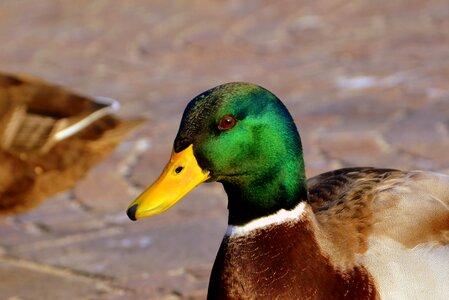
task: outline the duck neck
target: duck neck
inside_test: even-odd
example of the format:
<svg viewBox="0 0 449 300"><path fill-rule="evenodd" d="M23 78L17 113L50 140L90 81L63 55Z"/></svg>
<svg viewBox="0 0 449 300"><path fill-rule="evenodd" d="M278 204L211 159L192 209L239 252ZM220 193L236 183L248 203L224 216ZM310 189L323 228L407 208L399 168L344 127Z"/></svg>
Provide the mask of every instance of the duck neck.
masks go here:
<svg viewBox="0 0 449 300"><path fill-rule="evenodd" d="M269 168L240 178L231 182L223 182L224 188L228 196L228 206L229 214L228 225L243 225L251 221L274 214L282 209L290 210L297 206L300 201L307 201L307 189L302 155L299 156L289 160L285 157L281 158L275 163L271 162Z"/></svg>

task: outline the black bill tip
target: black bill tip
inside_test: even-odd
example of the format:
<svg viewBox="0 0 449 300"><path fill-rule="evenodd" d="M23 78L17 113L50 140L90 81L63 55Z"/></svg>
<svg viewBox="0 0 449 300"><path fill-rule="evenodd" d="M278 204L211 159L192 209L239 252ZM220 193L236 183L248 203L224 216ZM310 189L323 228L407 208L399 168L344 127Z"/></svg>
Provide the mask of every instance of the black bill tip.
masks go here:
<svg viewBox="0 0 449 300"><path fill-rule="evenodd" d="M130 220L135 221L137 220L136 216L136 212L138 207L138 204L136 204L128 208L127 212L127 216L128 216Z"/></svg>

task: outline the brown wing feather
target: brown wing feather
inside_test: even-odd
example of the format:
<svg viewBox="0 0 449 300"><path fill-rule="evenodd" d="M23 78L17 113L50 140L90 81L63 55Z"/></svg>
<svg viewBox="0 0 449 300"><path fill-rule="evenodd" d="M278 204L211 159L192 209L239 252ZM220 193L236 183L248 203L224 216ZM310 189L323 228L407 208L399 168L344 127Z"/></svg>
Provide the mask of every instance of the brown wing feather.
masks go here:
<svg viewBox="0 0 449 300"><path fill-rule="evenodd" d="M368 238L373 235L386 236L408 247L413 247L421 243L449 244L449 176L441 174L417 171L407 172L390 169L360 168L346 168L322 174L308 180L309 190L309 202L314 211L318 225L326 238L337 252L346 252L362 253L366 251L368 246Z"/></svg>
<svg viewBox="0 0 449 300"><path fill-rule="evenodd" d="M325 210L343 200L347 192L351 191L357 181L362 180L377 183L395 174L404 173L394 169L380 169L369 167L355 167L353 168L344 168L324 173L308 179L309 202L315 213L321 210Z"/></svg>

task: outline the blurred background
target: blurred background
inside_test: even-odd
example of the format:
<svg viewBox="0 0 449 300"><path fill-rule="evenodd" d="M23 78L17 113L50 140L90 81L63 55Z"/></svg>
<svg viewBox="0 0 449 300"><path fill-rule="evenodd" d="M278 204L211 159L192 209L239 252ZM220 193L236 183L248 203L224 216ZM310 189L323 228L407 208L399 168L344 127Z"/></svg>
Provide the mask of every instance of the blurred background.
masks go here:
<svg viewBox="0 0 449 300"><path fill-rule="evenodd" d="M127 206L139 192L157 177L168 159L184 107L194 96L218 84L233 81L245 81L259 84L270 90L283 100L297 122L304 143L307 175L311 176L339 167L362 165L449 172L449 2L445 0L341 1L275 1L133 0L129 1L95 0L0 0L0 71L33 75L84 95L110 97L118 100L122 105L116 116L125 119L144 117L148 120L120 143L111 154L93 168L73 187L48 199L35 209L25 213L0 217L0 299L205 299L211 266L226 226L226 197L219 184L202 185L172 209L164 214L132 224L125 215Z"/></svg>

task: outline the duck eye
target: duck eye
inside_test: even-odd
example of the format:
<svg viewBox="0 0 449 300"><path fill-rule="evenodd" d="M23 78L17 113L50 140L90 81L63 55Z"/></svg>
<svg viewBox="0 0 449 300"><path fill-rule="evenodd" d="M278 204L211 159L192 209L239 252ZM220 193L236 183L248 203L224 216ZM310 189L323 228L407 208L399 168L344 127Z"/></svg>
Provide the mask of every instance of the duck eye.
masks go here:
<svg viewBox="0 0 449 300"><path fill-rule="evenodd" d="M231 115L226 115L222 117L218 125L218 128L221 130L228 130L234 127L236 123L236 119Z"/></svg>

